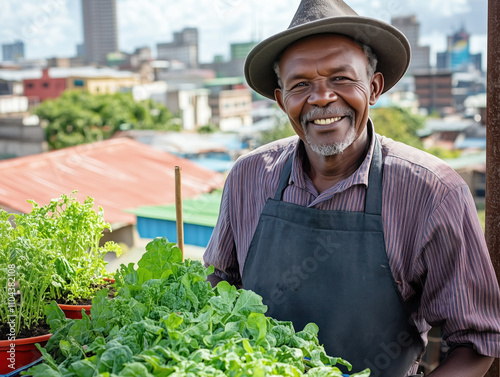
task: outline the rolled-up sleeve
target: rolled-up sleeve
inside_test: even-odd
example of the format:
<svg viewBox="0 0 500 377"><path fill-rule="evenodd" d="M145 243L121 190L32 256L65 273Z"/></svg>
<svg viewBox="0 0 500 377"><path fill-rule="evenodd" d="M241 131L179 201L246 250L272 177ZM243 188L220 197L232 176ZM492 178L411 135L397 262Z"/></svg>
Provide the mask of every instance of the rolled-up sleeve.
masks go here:
<svg viewBox="0 0 500 377"><path fill-rule="evenodd" d="M477 217L477 213L469 188L465 185L454 189L448 194L428 219L425 241L420 260L421 270L419 274L422 285L420 315L432 326L442 326L444 339L449 346L470 345L480 354L498 358L500 354L500 295L498 283L486 245L483 232Z"/></svg>

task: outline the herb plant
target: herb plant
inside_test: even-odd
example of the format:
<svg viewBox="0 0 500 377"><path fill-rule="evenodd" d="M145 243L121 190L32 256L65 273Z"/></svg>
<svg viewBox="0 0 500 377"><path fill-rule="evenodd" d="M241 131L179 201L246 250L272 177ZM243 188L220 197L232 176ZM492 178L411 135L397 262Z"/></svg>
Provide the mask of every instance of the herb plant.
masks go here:
<svg viewBox="0 0 500 377"><path fill-rule="evenodd" d="M46 304L46 292L51 282L51 268L54 258L52 252L40 253L39 250L50 250L52 240L38 237L35 231L31 231L24 228L14 228L9 220L12 215L5 211L0 210L0 305L0 318L2 323L9 326L10 338L14 338L21 329L28 329L38 324L40 320L44 318L43 309Z"/></svg>
<svg viewBox="0 0 500 377"><path fill-rule="evenodd" d="M86 198L83 203L78 202L73 195L76 191L69 195L63 195L44 206L39 206L36 202L29 200L32 205L32 210L29 216L22 216L16 219L16 225L36 230L40 237L51 239L57 256L55 260L56 274L50 285L49 299L59 299L63 297L70 302L79 299L91 298L95 292L91 287L93 283L102 283L102 279L108 275L105 266L104 256L109 252L114 252L118 255L122 254L120 246L111 240L101 247L99 243L105 229L111 230L111 225L104 220L103 210L100 206L96 212L94 208L94 199L90 197Z"/></svg>
<svg viewBox="0 0 500 377"><path fill-rule="evenodd" d="M42 351L45 362L30 369L26 374L37 377L46 376L145 376L193 377L198 376L294 376L331 377L344 376L336 365L342 365L350 369L350 364L341 358L328 356L318 341L318 327L312 322L296 333L291 322L281 321L265 316L267 308L262 302L262 298L252 291L240 289L221 281L214 290L206 280L213 268L206 268L198 261L187 260L182 263L182 255L178 247L164 238L157 238L147 245L146 250L137 267L132 263L127 266L122 264L115 276L116 297L108 300L106 291L100 291L93 300L90 317L84 314L81 320L66 319L54 302L45 308L54 335ZM369 377L369 369L355 375Z"/></svg>
<svg viewBox="0 0 500 377"><path fill-rule="evenodd" d="M63 195L59 198L52 200L48 205L40 206L31 200L32 209L31 213L12 214L0 209L0 318L3 324L8 323L12 334L16 335L23 329L29 329L38 324L44 317L43 309L49 299L59 299L63 297L70 301L79 298L89 298L96 295L91 283L102 281L103 277L108 275L105 269L104 255L111 250L120 254L121 248L113 242L109 242L99 247L99 241L103 234L104 229L110 229L110 225L103 220L102 207L96 212L93 208L95 202L89 197L81 204L72 196Z"/></svg>

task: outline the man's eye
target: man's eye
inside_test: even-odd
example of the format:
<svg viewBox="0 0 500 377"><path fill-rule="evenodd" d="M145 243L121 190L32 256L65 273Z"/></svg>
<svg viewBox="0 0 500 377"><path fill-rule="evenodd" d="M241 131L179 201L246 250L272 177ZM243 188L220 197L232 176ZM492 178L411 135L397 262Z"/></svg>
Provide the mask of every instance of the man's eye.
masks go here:
<svg viewBox="0 0 500 377"><path fill-rule="evenodd" d="M305 86L306 84L304 82L300 82L292 86L292 89Z"/></svg>
<svg viewBox="0 0 500 377"><path fill-rule="evenodd" d="M348 80L348 78L343 76L337 76L339 77L335 77L331 80L334 81L339 81Z"/></svg>

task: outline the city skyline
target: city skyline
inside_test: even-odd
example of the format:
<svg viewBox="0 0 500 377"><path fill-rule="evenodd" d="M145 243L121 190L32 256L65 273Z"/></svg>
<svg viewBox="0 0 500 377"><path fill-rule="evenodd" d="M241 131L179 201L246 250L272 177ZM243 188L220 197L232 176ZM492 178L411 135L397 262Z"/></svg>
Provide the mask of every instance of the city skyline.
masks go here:
<svg viewBox="0 0 500 377"><path fill-rule="evenodd" d="M163 0L144 0L140 2L129 0L117 0L119 50L125 52L133 52L135 48L148 46L156 57L156 44L172 41L173 33L187 27L196 27L199 31L200 62L211 62L215 55L229 56L230 44L262 39L287 28L300 0L275 0L268 2L261 0L183 0L182 5L169 5ZM25 43L26 59L76 56L76 45L83 43L82 17L80 0L26 0L20 3L10 0L0 3L0 22L4 25L0 31L0 44L12 43L19 39ZM483 60L486 64L487 0L444 0L439 3L429 0L391 0L383 3L377 0L351 0L348 4L360 14L390 22L392 17L415 14L420 24L420 44L431 46L431 65L435 64L436 53L446 50L446 37L464 26L471 35L471 53L483 53Z"/></svg>

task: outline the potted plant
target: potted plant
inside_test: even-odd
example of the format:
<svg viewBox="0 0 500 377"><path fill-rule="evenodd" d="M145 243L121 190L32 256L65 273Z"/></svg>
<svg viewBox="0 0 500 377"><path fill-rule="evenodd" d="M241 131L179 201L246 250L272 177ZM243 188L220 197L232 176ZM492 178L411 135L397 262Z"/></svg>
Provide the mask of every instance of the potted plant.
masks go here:
<svg viewBox="0 0 500 377"><path fill-rule="evenodd" d="M51 267L54 257L48 253L37 253L41 249L50 249L51 239L42 239L25 229L12 227L9 220L10 214L4 211L0 211L0 264L2 272L0 274L0 315L2 324L0 328L0 374L6 374L38 359L41 355L34 345L38 342L44 345L50 336L49 327L45 324L43 309L46 304L46 293L51 281Z"/></svg>
<svg viewBox="0 0 500 377"><path fill-rule="evenodd" d="M111 225L104 220L103 209L99 206L97 212L94 208L94 198L88 197L81 203L75 199L75 191L70 195L63 195L44 206L39 206L35 201L30 201L33 207L31 214L37 221L38 229L42 235L53 240L57 256L55 260L56 273L49 287L48 299L56 301L69 318L81 318L81 309L83 308L89 312L91 300L97 290L108 284L110 276L105 268L104 256L109 252L115 252L118 256L122 253L119 245L112 241L107 242L101 246L100 241L106 229L111 231Z"/></svg>
<svg viewBox="0 0 500 377"><path fill-rule="evenodd" d="M110 229L110 224L104 221L102 208L94 211L94 200L89 197L81 204L76 200L72 192L71 196L63 195L44 206L39 206L35 201L30 201L33 207L31 212L26 214L12 214L0 209L0 264L2 271L0 275L0 316L3 324L0 328L0 340L5 340L0 352L0 373L5 374L40 356L38 351L28 357L21 357L21 347L17 345L21 338L30 338L32 334L44 333L45 337L34 341L45 342L50 336L43 312L45 305L52 300L59 302L68 317L81 317L82 306L78 305L80 299L87 299L90 308L90 300L108 276L105 267L104 255L110 251L120 253L121 249L115 242L108 242L100 247L100 242L104 229ZM75 304L77 309L71 310L65 304Z"/></svg>

